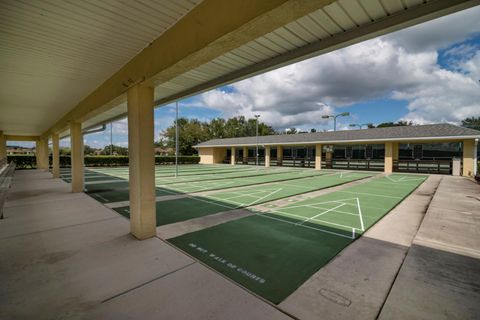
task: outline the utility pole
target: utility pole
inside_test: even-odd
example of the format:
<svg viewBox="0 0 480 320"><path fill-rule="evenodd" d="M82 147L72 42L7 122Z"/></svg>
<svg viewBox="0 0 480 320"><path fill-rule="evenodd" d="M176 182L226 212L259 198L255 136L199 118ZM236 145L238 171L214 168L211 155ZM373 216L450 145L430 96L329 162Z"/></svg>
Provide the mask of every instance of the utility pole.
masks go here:
<svg viewBox="0 0 480 320"><path fill-rule="evenodd" d="M259 160L258 162L258 159L259 154L258 149L258 117L259 119L260 115L255 115L256 121L256 165L258 169Z"/></svg>
<svg viewBox="0 0 480 320"><path fill-rule="evenodd" d="M175 141L176 139L175 146L175 177L179 176L178 175L178 162L179 144L179 136L178 117L178 110L179 106L178 105L178 101L176 101L176 113L175 128L176 136Z"/></svg>

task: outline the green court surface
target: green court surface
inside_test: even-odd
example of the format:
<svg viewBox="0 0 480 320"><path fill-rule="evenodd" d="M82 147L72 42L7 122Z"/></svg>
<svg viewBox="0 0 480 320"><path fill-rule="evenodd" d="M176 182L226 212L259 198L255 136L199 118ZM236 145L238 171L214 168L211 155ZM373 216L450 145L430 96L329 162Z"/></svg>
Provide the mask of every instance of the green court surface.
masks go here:
<svg viewBox="0 0 480 320"><path fill-rule="evenodd" d="M178 177L168 176L163 176L156 174L156 184L161 185L172 184L181 182L182 183L199 181L212 180L216 180L236 178L266 175L301 171L302 169L273 168L271 169L256 169L252 168L247 170L244 169L236 171L229 171L223 170L219 172L212 172L208 174L186 175L179 175ZM128 179L128 172L120 172L109 170L101 171L110 175Z"/></svg>
<svg viewBox="0 0 480 320"><path fill-rule="evenodd" d="M189 182L170 184L164 186L166 188L184 193L191 193L196 192L217 190L238 187L274 182L281 181L294 181L301 178L325 175L333 172L323 171L325 170L320 171L309 169L304 170L296 170L292 172L280 173L265 175L260 175L249 177L244 177L232 179L212 180L193 182ZM162 186L158 184L156 185Z"/></svg>
<svg viewBox="0 0 480 320"><path fill-rule="evenodd" d="M239 165L235 166L227 165L217 165L213 166L205 165L191 165L187 166L179 165L179 176L203 175L218 174L231 172L248 171L257 170L251 166L245 166ZM101 173L104 173L119 176L123 176L128 177L128 167L112 167L110 168L90 168L90 170ZM174 166L155 166L155 177L174 177L175 173ZM265 170L265 167L259 167L258 170Z"/></svg>
<svg viewBox="0 0 480 320"><path fill-rule="evenodd" d="M275 200L322 189L339 185L349 182L370 177L376 173L356 172L331 172L323 175L289 181L277 182L266 185L252 186L231 191L225 190L211 194L206 196L206 198L242 207L250 206Z"/></svg>
<svg viewBox="0 0 480 320"><path fill-rule="evenodd" d="M290 204L281 208L277 207L264 212L255 211L254 215L174 238L169 241L176 246L232 279L238 283L274 303L278 304L349 244L380 219L414 190L425 180L426 176L393 174L389 176L376 178L355 186L349 187L342 190Z"/></svg>
<svg viewBox="0 0 480 320"><path fill-rule="evenodd" d="M127 188L121 189L115 189L108 191L101 191L91 192L87 191L87 194L102 203L108 203L124 201L129 201L129 190L127 185ZM163 188L156 188L155 193L157 197L160 196L174 195L179 193L173 191L167 190Z"/></svg>
<svg viewBox="0 0 480 320"><path fill-rule="evenodd" d="M234 191L221 191L213 195L199 196L192 196L174 200L164 201L160 201L156 203L157 220L157 226L183 221L208 215L259 204L278 199L287 197L301 193L309 192L341 184L371 176L371 173L331 173L314 177L294 180L296 182L289 182L277 183L252 187ZM128 216L129 212L129 206L114 209L123 215ZM279 185L282 189L277 192L272 192L271 189L278 190ZM300 185L309 187L300 189ZM197 207L202 209L197 210Z"/></svg>
<svg viewBox="0 0 480 320"><path fill-rule="evenodd" d="M186 197L181 199L162 201L156 203L156 221L158 226L184 221L209 215L234 209L232 206L224 205L223 203L210 200L206 201L201 201L204 199L197 197ZM129 218L129 207L123 207L119 208L115 208L114 210L128 218Z"/></svg>
<svg viewBox="0 0 480 320"><path fill-rule="evenodd" d="M85 184L85 190L88 192L86 193L102 192L118 190L124 189L128 189L129 187L129 181L125 180L117 180L119 181L111 182L98 182L91 184Z"/></svg>

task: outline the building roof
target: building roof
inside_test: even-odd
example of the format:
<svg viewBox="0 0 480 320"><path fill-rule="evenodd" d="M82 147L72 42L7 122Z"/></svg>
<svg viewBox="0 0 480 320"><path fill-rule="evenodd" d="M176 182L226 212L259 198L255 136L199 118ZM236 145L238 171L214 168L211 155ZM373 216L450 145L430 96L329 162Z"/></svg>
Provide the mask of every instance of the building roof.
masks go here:
<svg viewBox="0 0 480 320"><path fill-rule="evenodd" d="M286 134L263 136L258 136L258 145L264 145L308 144L319 143L361 142L378 141L417 140L431 140L446 139L450 140L468 138L480 138L480 131L449 124L432 124L431 125L403 126L367 129L359 130L348 130L332 132L323 132L292 134ZM249 137L218 139L210 140L199 144L195 146L196 148L203 147L211 147L215 146L219 147L256 145L256 137Z"/></svg>

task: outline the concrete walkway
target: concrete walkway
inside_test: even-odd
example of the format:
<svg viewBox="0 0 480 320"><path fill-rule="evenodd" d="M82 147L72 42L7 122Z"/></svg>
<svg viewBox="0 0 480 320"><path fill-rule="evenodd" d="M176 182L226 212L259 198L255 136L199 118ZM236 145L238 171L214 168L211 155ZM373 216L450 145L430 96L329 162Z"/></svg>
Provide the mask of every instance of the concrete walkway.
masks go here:
<svg viewBox="0 0 480 320"><path fill-rule="evenodd" d="M432 201L425 218L417 234L382 310L379 319L480 319L480 185L471 180L458 177L445 176L442 181Z"/></svg>
<svg viewBox="0 0 480 320"><path fill-rule="evenodd" d="M70 194L70 185L58 179L52 179L50 173L39 171L16 171L5 209L6 218L0 222L0 319L289 319L286 315L157 238L141 241L137 241L129 235L129 221L82 193Z"/></svg>
<svg viewBox="0 0 480 320"><path fill-rule="evenodd" d="M421 223L430 202L441 179L441 176L430 176L423 184L386 216L373 226L360 238L346 248L329 263L321 269L284 301L278 306L300 319L375 319L379 313Z"/></svg>
<svg viewBox="0 0 480 320"><path fill-rule="evenodd" d="M129 236L129 221L85 194L71 194L69 185L46 172L30 170L16 172L5 208L6 219L0 221L0 319L291 319L287 314L299 319L445 319L477 319L480 312L480 187L468 179L443 176L432 176L404 201L328 264L314 275L276 308L244 290L229 280L187 256L159 238L139 241ZM204 228L227 219L221 215L213 215L180 228L178 224L157 229L162 236L168 236ZM235 212L229 219L247 212Z"/></svg>

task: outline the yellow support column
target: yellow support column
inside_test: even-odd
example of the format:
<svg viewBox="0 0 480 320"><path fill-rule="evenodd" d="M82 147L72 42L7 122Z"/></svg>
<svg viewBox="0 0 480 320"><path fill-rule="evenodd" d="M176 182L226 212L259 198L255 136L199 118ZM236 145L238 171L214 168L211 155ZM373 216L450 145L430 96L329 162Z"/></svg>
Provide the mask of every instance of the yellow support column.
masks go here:
<svg viewBox="0 0 480 320"><path fill-rule="evenodd" d="M142 85L138 85L129 89L127 93L128 123L129 159L130 199L130 221L131 233L138 239L146 239L156 236L156 216L155 193L154 135L154 92L153 88Z"/></svg>
<svg viewBox="0 0 480 320"><path fill-rule="evenodd" d="M270 157L271 147L269 146L265 146L265 167L270 167Z"/></svg>
<svg viewBox="0 0 480 320"><path fill-rule="evenodd" d="M244 146L243 149L243 164L247 164L248 162L248 147Z"/></svg>
<svg viewBox="0 0 480 320"><path fill-rule="evenodd" d="M53 178L59 178L59 169L60 165L59 154L59 135L57 134L53 134L52 137L52 170Z"/></svg>
<svg viewBox="0 0 480 320"><path fill-rule="evenodd" d="M70 125L71 152L71 163L72 185L72 192L74 193L83 192L84 188L84 181L83 142L83 137L81 129L81 123L75 122L71 122Z"/></svg>
<svg viewBox="0 0 480 320"><path fill-rule="evenodd" d="M384 173L388 174L392 173L393 169L393 144L392 142L389 142L385 143L385 150L384 169Z"/></svg>
<svg viewBox="0 0 480 320"><path fill-rule="evenodd" d="M316 144L315 149L315 169L317 170L321 170L322 152L322 145L320 144Z"/></svg>
<svg viewBox="0 0 480 320"><path fill-rule="evenodd" d="M48 140L42 139L40 139L36 141L36 151L37 169L48 170L49 165L48 152Z"/></svg>
<svg viewBox="0 0 480 320"><path fill-rule="evenodd" d="M0 131L0 160L1 160L7 157L6 144L6 138L2 131Z"/></svg>
<svg viewBox="0 0 480 320"><path fill-rule="evenodd" d="M236 164L236 160L235 147L231 147L231 165L235 165Z"/></svg>
<svg viewBox="0 0 480 320"><path fill-rule="evenodd" d="M277 146L277 166L282 166L283 158L283 146Z"/></svg>
<svg viewBox="0 0 480 320"><path fill-rule="evenodd" d="M475 140L471 139L473 140L464 140L463 143L463 171L462 175L466 177L471 177L475 174L473 174L474 170L474 166L475 152L474 153L475 145Z"/></svg>
<svg viewBox="0 0 480 320"><path fill-rule="evenodd" d="M40 155L41 149L41 140L36 140L35 143L35 149L36 165L37 169L40 168L41 164L41 159Z"/></svg>

